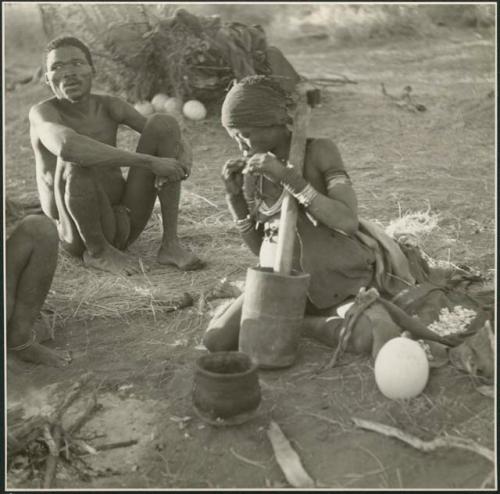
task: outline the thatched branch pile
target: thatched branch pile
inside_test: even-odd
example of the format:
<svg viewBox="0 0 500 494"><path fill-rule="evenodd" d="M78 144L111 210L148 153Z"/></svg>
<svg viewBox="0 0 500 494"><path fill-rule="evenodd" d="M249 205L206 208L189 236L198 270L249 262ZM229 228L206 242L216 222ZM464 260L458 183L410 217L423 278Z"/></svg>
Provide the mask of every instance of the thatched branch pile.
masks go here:
<svg viewBox="0 0 500 494"><path fill-rule="evenodd" d="M48 19L45 26L46 34L50 37L66 34L77 36L90 46L98 72L98 78L109 91L120 94L132 102L151 99L154 94L160 92L186 99L193 98L206 101L220 98L232 79L260 73L270 73L266 61L266 41L264 31L258 26L248 26L237 23L222 23L218 16L196 16L181 8L173 12L164 6L127 5L41 4L42 19Z"/></svg>

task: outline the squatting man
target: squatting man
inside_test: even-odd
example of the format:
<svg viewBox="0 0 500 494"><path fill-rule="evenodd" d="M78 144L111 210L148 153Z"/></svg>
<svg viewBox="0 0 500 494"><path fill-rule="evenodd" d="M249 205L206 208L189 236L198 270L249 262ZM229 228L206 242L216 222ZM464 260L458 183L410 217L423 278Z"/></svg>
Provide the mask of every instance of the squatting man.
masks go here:
<svg viewBox="0 0 500 494"><path fill-rule="evenodd" d="M139 271L139 263L122 252L141 234L149 219L157 196L160 200L163 229L163 236L158 254L158 263L172 264L183 270L199 269L204 264L198 257L181 246L177 236L177 227L181 182L189 176L191 168L190 152L182 138L177 121L167 114L156 114L147 118L134 109L132 105L115 96L91 93L93 79L96 73L90 51L84 43L73 37L59 37L48 43L45 52L45 79L54 96L33 106L29 113L31 143L35 154L37 185L43 212L56 222L62 247L71 254L83 258L85 265L118 274L132 274ZM118 125L125 125L141 134L135 153L116 148ZM122 176L120 167L129 167L127 179Z"/></svg>

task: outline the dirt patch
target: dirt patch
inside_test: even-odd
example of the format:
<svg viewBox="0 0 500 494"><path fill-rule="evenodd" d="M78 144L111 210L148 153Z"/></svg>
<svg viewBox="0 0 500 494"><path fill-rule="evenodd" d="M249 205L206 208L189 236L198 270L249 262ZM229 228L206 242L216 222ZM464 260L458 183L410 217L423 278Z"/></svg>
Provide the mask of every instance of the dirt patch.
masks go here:
<svg viewBox="0 0 500 494"><path fill-rule="evenodd" d="M74 362L65 372L8 361L8 400L19 399L26 390L76 379L89 370L101 386L98 398L103 407L82 431L90 437L106 433L88 444L138 438L135 446L100 452L89 460L117 472L85 482L59 475L58 488L266 488L286 486L265 432L270 419L279 423L312 477L329 488L477 489L493 469L486 460L469 452L445 449L423 454L393 439L354 428L352 416L383 422L428 440L443 432L473 439L493 449L495 412L493 401L476 391L477 382L451 367L433 370L425 393L407 402L386 401L375 386L372 360L346 354L337 368L318 374L317 369L330 358L332 350L304 339L296 364L288 370L259 372L263 399L259 415L251 422L235 428L213 428L201 422L191 410L193 361L204 352L198 346L211 314L195 306L178 312L157 314L147 311L80 320L77 310L83 299L75 297L73 311L57 321L55 346L72 350ZM311 77L343 73L359 83L326 89L323 106L314 113L311 134L330 137L338 144L358 195L361 217L388 223L402 212L429 209L439 215L439 234L428 240L425 251L435 258L470 264L486 273L493 273L495 249L495 152L494 99L489 96L494 87L494 41L457 32L447 39L400 40L375 46L337 48L319 43L283 46L300 72ZM219 172L224 161L238 153L214 115L200 123L186 123L186 133L193 143L196 164L181 201L180 232L189 246L210 255L204 277L212 276L214 284L230 264L231 279L243 281L246 267L256 262L241 243L225 207ZM6 94L6 193L22 202L36 199L33 160L28 137L27 113L30 106L48 94L41 86L32 85ZM409 113L391 104L380 92L381 81L392 94L411 84L413 98L427 107L426 113ZM151 276L176 285L178 278L151 262ZM156 248L148 239L138 241L131 251L152 257ZM196 291L200 282L196 273L181 281ZM133 148L134 137L122 131L120 141ZM65 271L59 267L53 287L56 291ZM151 236L159 238L159 224L152 224ZM213 238L224 235L223 252Z"/></svg>
<svg viewBox="0 0 500 494"><path fill-rule="evenodd" d="M383 422L428 440L443 432L473 439L486 447L494 448L494 425L492 401L480 395L469 377L449 367L433 370L428 387L418 398L405 402L395 402L383 399L375 385L372 361L346 354L339 367L320 374L316 372L331 356L331 350L308 340L302 341L297 362L290 370L260 371L259 376L263 400L258 416L250 422L234 428L214 428L205 424L193 413L191 401L194 360L203 353L194 349L194 340L181 348L169 346L176 336L163 331L169 321L146 323L142 319L130 322L126 332L142 327L133 344L120 324L98 322L86 327L73 328L80 334L68 335L67 342L77 359L64 376L65 381L72 382L84 372L91 370L102 389L98 398L102 408L82 431L82 437L101 437L87 441L93 446L137 438L138 444L89 456L87 461L105 475L88 482L66 479L61 471L57 486L86 489L110 487L145 488L241 488L285 486L284 478L275 460L265 432L270 419L278 422L300 456L307 471L320 484L333 488L476 488L492 470L489 462L472 453L445 449L430 453L421 453L395 440L356 429L350 418L356 417ZM30 377L30 386L39 387L62 379L57 371L37 369ZM119 347L127 359L113 357L113 347ZM16 378L24 373L17 368ZM151 340L159 342L152 348Z"/></svg>

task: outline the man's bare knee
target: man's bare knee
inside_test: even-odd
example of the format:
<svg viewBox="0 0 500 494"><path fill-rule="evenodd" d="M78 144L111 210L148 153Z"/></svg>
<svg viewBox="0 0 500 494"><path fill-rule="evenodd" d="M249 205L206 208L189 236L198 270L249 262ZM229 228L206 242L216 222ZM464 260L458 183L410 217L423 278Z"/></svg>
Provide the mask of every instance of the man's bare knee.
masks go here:
<svg viewBox="0 0 500 494"><path fill-rule="evenodd" d="M151 132L158 137L164 139L168 137L172 139L180 139L181 133L179 125L176 119L172 116L167 114L161 113L156 113L149 117L143 132Z"/></svg>

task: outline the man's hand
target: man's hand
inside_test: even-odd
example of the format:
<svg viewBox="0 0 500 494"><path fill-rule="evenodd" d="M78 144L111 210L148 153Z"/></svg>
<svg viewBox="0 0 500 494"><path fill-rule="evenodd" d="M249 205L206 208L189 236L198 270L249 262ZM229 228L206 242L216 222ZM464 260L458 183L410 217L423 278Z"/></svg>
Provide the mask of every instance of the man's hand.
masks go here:
<svg viewBox="0 0 500 494"><path fill-rule="evenodd" d="M166 178L168 182L172 182L179 181L183 179L187 176L186 172L184 168L177 159L173 158L163 157L155 157L152 166L152 172L159 177Z"/></svg>
<svg viewBox="0 0 500 494"><path fill-rule="evenodd" d="M277 159L273 154L268 152L269 153L258 153L253 155L249 160L245 169L245 173L248 173L252 175L261 174L274 183L278 183L283 179L285 170L284 164Z"/></svg>
<svg viewBox="0 0 500 494"><path fill-rule="evenodd" d="M227 193L233 195L238 195L242 191L243 181L243 177L242 172L246 164L245 160L241 158L236 159L227 160L222 169L222 178L224 182L226 189Z"/></svg>
<svg viewBox="0 0 500 494"><path fill-rule="evenodd" d="M177 156L179 162L184 169L186 173L186 179L191 174L191 170L193 165L193 155L191 147L187 141L182 137L179 146L179 152Z"/></svg>

